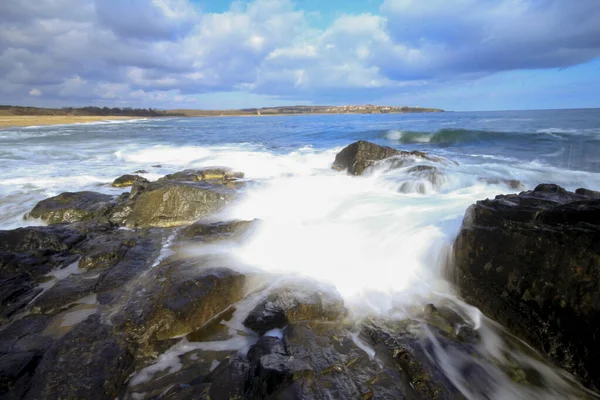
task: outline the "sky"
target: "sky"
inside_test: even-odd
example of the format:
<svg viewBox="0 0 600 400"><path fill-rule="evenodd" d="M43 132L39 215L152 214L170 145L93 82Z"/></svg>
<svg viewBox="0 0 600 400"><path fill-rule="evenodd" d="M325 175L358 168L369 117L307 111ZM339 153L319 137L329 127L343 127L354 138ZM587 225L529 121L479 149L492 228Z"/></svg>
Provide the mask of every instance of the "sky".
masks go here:
<svg viewBox="0 0 600 400"><path fill-rule="evenodd" d="M166 108L222 109L305 104L325 105L370 104L434 107L457 111L600 107L600 0L260 0L238 1L212 0L0 0L0 104L54 107L91 105Z"/></svg>

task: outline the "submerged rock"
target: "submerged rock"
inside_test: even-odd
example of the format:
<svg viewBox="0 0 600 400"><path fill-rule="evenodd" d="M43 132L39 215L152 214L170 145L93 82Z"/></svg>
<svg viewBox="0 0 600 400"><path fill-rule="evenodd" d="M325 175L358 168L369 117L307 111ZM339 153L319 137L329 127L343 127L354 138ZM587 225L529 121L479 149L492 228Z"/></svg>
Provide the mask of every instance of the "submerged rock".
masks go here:
<svg viewBox="0 0 600 400"><path fill-rule="evenodd" d="M117 178L112 182L112 186L115 187L119 188L131 186L136 182L148 183L150 181L138 175L125 174Z"/></svg>
<svg viewBox="0 0 600 400"><path fill-rule="evenodd" d="M483 177L478 179L479 181L494 185L502 184L512 189L518 190L522 190L526 188L525 187L522 183L521 181L514 179L492 178L483 178Z"/></svg>
<svg viewBox="0 0 600 400"><path fill-rule="evenodd" d="M397 150L390 147L381 146L365 141L359 141L349 145L337 154L334 162L332 168L340 171L347 170L348 173L354 175L362 175L367 168L375 163L375 162L397 156L404 157L414 157L426 159L430 159L427 154L416 150L410 152Z"/></svg>
<svg viewBox="0 0 600 400"><path fill-rule="evenodd" d="M50 224L55 224L65 222L69 223L97 219L107 219L114 205L113 196L87 191L81 192L66 192L54 197L49 198L41 201L24 217L29 218L38 218Z"/></svg>
<svg viewBox="0 0 600 400"><path fill-rule="evenodd" d="M600 333L600 201L593 192L579 189L576 194L556 185L545 184L518 195L502 195L490 200L479 201L468 209L460 232L454 246L455 272L459 289L464 298L552 359L557 365L575 374L587 385L595 389L600 388L600 371L596 366L596 355L600 353L600 342L596 340Z"/></svg>

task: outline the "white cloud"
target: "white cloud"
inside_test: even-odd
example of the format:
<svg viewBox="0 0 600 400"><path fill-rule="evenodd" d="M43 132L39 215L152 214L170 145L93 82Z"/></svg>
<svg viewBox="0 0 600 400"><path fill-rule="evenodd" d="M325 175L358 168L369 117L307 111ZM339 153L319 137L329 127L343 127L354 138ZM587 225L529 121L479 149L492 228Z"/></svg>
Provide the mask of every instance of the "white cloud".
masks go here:
<svg viewBox="0 0 600 400"><path fill-rule="evenodd" d="M259 0L233 3L228 11L220 13L203 13L189 0L21 0L17 2L0 2L0 92L5 96L2 101L33 96L33 86L47 97L65 101L166 101L185 102L196 94L242 90L258 94L306 99L365 93L388 94L399 88L421 87L425 83L487 74L514 69L563 67L588 61L600 55L600 0L579 0L576 8L569 0L491 0L487 2L472 0L384 0L379 14L340 15L323 28L310 26L311 17L289 0Z"/></svg>
<svg viewBox="0 0 600 400"><path fill-rule="evenodd" d="M42 95L42 93L39 89L35 88L34 88L29 91L29 95L33 96L38 97Z"/></svg>

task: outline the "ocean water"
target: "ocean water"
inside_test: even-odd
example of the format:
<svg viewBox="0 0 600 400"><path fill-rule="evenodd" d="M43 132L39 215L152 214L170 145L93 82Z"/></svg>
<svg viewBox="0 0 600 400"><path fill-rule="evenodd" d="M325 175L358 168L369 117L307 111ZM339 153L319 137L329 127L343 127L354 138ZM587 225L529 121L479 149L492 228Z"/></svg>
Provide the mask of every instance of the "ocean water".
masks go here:
<svg viewBox="0 0 600 400"><path fill-rule="evenodd" d="M442 300L453 302L485 335L485 353L501 359L506 347L502 329L460 300L448 279L447 262L451 245L459 230L466 208L478 200L522 190L512 188L502 180L519 180L527 190L541 183L557 183L571 190L581 187L600 190L600 110L555 110L543 111L370 115L319 115L275 117L241 117L153 119L0 130L0 230L42 223L21 218L40 200L67 191L89 190L118 195L127 189L115 189L109 185L115 177L138 170L148 171L141 175L151 180L189 167L226 166L245 173L248 181L241 198L212 220L261 219L261 223L244 243L227 249L245 268L263 270L284 277L308 277L340 291L354 318L377 316L404 318L412 307ZM446 158L435 177L409 171L410 167L391 169L383 164L362 177L352 177L330 169L337 152L355 140L366 140L400 149L425 151ZM563 372L541 364L536 359L517 352L511 357L538 370L547 383L534 390L516 385L491 364L487 366L491 381L486 389L492 398L569 398L571 381ZM439 360L447 366L448 376L471 398L479 397L458 373L460 357L441 354Z"/></svg>

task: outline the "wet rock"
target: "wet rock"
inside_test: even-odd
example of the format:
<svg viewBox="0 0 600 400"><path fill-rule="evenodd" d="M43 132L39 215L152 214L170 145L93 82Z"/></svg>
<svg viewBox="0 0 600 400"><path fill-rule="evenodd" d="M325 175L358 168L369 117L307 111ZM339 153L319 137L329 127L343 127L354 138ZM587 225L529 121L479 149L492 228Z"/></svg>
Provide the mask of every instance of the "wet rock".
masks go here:
<svg viewBox="0 0 600 400"><path fill-rule="evenodd" d="M136 175L127 174L121 176L117 178L112 182L112 186L118 188L126 187L131 186L136 182L148 183L149 181L146 179L140 176Z"/></svg>
<svg viewBox="0 0 600 400"><path fill-rule="evenodd" d="M33 227L19 228L14 230L0 231L0 251L11 252L21 252L31 250L45 249L55 251L62 251L67 250L84 239L85 236L78 231L65 226L43 226L41 227Z"/></svg>
<svg viewBox="0 0 600 400"><path fill-rule="evenodd" d="M101 323L99 316L95 315L86 319L54 344L44 355L36 369L30 383L30 388L22 399L71 398L100 399L112 400L117 397L120 389L132 370L133 356L132 350L121 337L113 333L111 326Z"/></svg>
<svg viewBox="0 0 600 400"><path fill-rule="evenodd" d="M159 181L163 180L182 181L229 181L243 178L244 174L241 172L236 172L227 168L205 168L197 170L190 169L167 175L159 179Z"/></svg>
<svg viewBox="0 0 600 400"><path fill-rule="evenodd" d="M583 188L580 188L575 191L576 194L583 195L590 198L595 199L596 199L600 198L600 192L587 189Z"/></svg>
<svg viewBox="0 0 600 400"><path fill-rule="evenodd" d="M377 320L363 326L362 333L372 344L378 355L388 362L395 364L399 370L402 381L407 383L413 395L418 398L429 399L449 399L462 398L461 394L445 376L441 364L431 359L432 353L427 351L418 336L413 333L416 329L411 326L412 321L404 321L398 322Z"/></svg>
<svg viewBox="0 0 600 400"><path fill-rule="evenodd" d="M24 352L20 353L15 353L0 355L0 396L8 398L18 398L24 391L23 385L19 385L19 381L27 380L28 376L37 365L39 361L39 356L33 352Z"/></svg>
<svg viewBox="0 0 600 400"><path fill-rule="evenodd" d="M277 328L282 328L291 322L306 321L331 321L343 319L347 313L343 300L337 292L329 291L319 291L308 286L302 287L297 285L276 289L261 303L252 311L244 321L244 325L262 335L267 331Z"/></svg>
<svg viewBox="0 0 600 400"><path fill-rule="evenodd" d="M114 205L112 196L107 195L94 192L85 191L83 192L66 192L54 197L40 201L26 216L26 218L38 218L50 224L55 224L65 222L69 223L94 219L107 220Z"/></svg>
<svg viewBox="0 0 600 400"><path fill-rule="evenodd" d="M73 303L82 298L94 293L96 286L99 281L98 275L82 274L73 274L66 278L58 281L56 284L36 298L32 305L33 310L37 312L47 313L60 309Z"/></svg>
<svg viewBox="0 0 600 400"><path fill-rule="evenodd" d="M366 169L377 161L387 159L394 156L423 158L424 159L429 159L425 152L415 151L410 152L397 150L390 147L381 146L365 141L359 141L349 145L336 155L332 168L340 171L347 170L349 174L356 175L362 175Z"/></svg>
<svg viewBox="0 0 600 400"><path fill-rule="evenodd" d="M112 215L111 221L131 227L170 227L188 224L196 221L201 217L216 212L233 200L236 194L233 189L220 185L216 185L205 182L184 182L164 180L159 182L143 183L136 182L132 188L131 195L126 198L117 206Z"/></svg>
<svg viewBox="0 0 600 400"><path fill-rule="evenodd" d="M492 200L479 201L468 210L454 247L455 269L458 286L465 299L505 326L513 333L544 353L558 365L575 374L586 384L595 389L600 388L600 371L596 368L594 355L600 354L600 344L595 339L600 333L600 201L587 191L569 192L557 185L545 184L518 195L501 195Z"/></svg>
<svg viewBox="0 0 600 400"><path fill-rule="evenodd" d="M183 240L192 239L195 241L212 242L220 240L231 239L236 240L242 237L254 226L258 223L258 220L253 220L251 221L234 221L211 223L207 223L200 221L181 229L178 234L178 239Z"/></svg>
<svg viewBox="0 0 600 400"><path fill-rule="evenodd" d="M522 184L520 180L513 179L491 178L479 178L478 180L482 182L484 182L488 184L495 185L502 184L512 189L519 190L524 190L525 186Z"/></svg>
<svg viewBox="0 0 600 400"><path fill-rule="evenodd" d="M212 318L225 310L243 297L245 276L226 268L202 266L195 260L189 261L175 261L165 262L153 269L134 289L135 295L122 313L114 319L119 328L141 343L149 343L156 340L162 340L192 332L201 327Z"/></svg>
<svg viewBox="0 0 600 400"><path fill-rule="evenodd" d="M153 165L150 167L157 168L162 168L162 165L158 164L154 165Z"/></svg>
<svg viewBox="0 0 600 400"><path fill-rule="evenodd" d="M11 317L26 307L41 291L37 286L37 282L31 279L31 277L25 274L20 274L20 275L4 277L0 277L0 304L2 307L0 313L0 322Z"/></svg>
<svg viewBox="0 0 600 400"><path fill-rule="evenodd" d="M149 172L145 170L137 170L132 173L134 174L146 174Z"/></svg>

